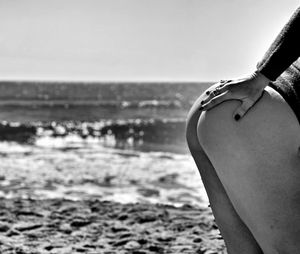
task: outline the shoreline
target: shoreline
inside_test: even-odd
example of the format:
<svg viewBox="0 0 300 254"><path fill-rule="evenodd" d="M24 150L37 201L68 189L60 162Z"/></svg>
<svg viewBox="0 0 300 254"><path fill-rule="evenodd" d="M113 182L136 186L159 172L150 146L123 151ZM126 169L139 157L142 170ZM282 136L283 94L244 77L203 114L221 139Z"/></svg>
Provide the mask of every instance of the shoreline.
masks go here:
<svg viewBox="0 0 300 254"><path fill-rule="evenodd" d="M210 208L195 207L188 205L181 207L175 207L170 205L137 203L122 204L118 202L93 200L75 201L60 199L52 199L38 200L17 198L15 199L0 199L0 252L4 254L27 253L58 253L62 254L85 253L95 254L100 253L133 253L137 254L158 253L221 253L226 254L224 242L215 223Z"/></svg>

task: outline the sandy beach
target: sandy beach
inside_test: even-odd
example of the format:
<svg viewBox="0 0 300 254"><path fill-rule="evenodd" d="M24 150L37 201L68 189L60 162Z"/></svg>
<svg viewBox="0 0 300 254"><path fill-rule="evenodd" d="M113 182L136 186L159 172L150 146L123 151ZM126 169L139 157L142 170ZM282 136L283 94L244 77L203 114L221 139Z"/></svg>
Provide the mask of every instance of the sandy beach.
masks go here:
<svg viewBox="0 0 300 254"><path fill-rule="evenodd" d="M107 201L102 202L97 200L81 201L70 201L62 199L42 200L18 199L0 199L1 208L0 217L0 250L2 254L57 253L63 254L72 253L131 253L135 254L158 253L204 253L208 254L217 253L225 253L224 243L214 222L210 208L197 208L187 205L180 208L164 205L142 204L123 204Z"/></svg>
<svg viewBox="0 0 300 254"><path fill-rule="evenodd" d="M97 147L89 145L76 146L76 149L64 145L63 154L60 147L42 147L2 142L0 148L1 163L0 172L0 253L7 254L56 253L62 254L70 253L136 253L226 253L223 241L219 233L207 201L204 196L202 183L190 157L181 155L133 152Z"/></svg>
<svg viewBox="0 0 300 254"><path fill-rule="evenodd" d="M226 253L224 242L215 223L200 176L193 160L188 153L184 133L186 112L192 98L185 93L182 85L171 91L168 84L157 86L158 92L151 86L143 85L144 89L137 89L132 99L121 94L127 90L127 84L120 84L114 94L122 96L110 101L113 86L103 86L97 90L104 97L100 105L62 105L53 100L53 105L40 105L30 101L34 105L2 105L0 112L0 206L0 254L71 254L76 253L105 254L188 253ZM198 88L189 86L191 94L198 94ZM172 94L167 98L161 98L165 90ZM150 102L146 95L151 97ZM147 94L152 91L152 96Z"/></svg>

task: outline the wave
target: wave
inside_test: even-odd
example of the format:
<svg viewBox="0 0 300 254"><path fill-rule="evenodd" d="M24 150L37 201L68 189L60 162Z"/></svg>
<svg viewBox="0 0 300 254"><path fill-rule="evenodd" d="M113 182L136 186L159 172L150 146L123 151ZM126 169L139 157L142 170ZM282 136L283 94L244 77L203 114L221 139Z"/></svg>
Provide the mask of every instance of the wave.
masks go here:
<svg viewBox="0 0 300 254"><path fill-rule="evenodd" d="M184 102L179 100L145 100L143 101L133 102L125 101L121 102L120 105L123 108L145 108L149 107L154 108L183 108L190 107L191 105L191 103Z"/></svg>
<svg viewBox="0 0 300 254"><path fill-rule="evenodd" d="M158 108L181 109L188 109L192 105L193 101L174 100L159 100L153 99L155 100L127 101L129 100L117 101L106 101L78 100L74 101L60 100L49 100L45 101L33 100L6 100L0 101L0 106L24 106L31 107L44 106L51 107L62 106L66 107L75 106L94 106L106 108L110 107L123 109L126 108Z"/></svg>
<svg viewBox="0 0 300 254"><path fill-rule="evenodd" d="M73 121L57 122L47 122L49 123L39 122L27 124L6 122L0 122L0 141L13 141L21 143L35 144L37 140L45 138L65 138L76 137L77 141L85 142L88 140L100 140L103 144L107 144L119 148L141 148L146 147L150 148L152 144L157 144L162 148L163 145L181 145L185 143L184 133L185 127L185 119L129 119L127 120L104 120L93 122L77 122Z"/></svg>

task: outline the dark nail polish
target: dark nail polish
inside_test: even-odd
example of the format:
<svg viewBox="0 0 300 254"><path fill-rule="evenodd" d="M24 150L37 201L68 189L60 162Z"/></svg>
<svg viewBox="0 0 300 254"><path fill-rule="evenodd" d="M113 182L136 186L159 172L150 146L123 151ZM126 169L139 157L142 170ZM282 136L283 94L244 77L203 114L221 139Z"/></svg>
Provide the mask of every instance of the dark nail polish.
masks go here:
<svg viewBox="0 0 300 254"><path fill-rule="evenodd" d="M203 107L199 107L199 111L203 110Z"/></svg>
<svg viewBox="0 0 300 254"><path fill-rule="evenodd" d="M234 117L234 118L237 122L240 118L240 115L238 114L237 113Z"/></svg>
<svg viewBox="0 0 300 254"><path fill-rule="evenodd" d="M201 105L205 104L204 103L204 101L201 101Z"/></svg>
<svg viewBox="0 0 300 254"><path fill-rule="evenodd" d="M206 95L209 95L210 93L210 91L206 91Z"/></svg>

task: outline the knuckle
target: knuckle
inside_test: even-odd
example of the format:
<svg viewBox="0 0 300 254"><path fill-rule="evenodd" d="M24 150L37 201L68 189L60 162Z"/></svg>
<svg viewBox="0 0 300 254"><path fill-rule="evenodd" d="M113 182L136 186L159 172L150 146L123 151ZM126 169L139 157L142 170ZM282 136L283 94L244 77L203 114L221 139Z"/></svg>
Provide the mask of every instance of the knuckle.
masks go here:
<svg viewBox="0 0 300 254"><path fill-rule="evenodd" d="M254 100L248 97L246 98L244 98L243 101L242 105L245 107L248 107L249 105L249 107L253 105L254 104Z"/></svg>
<svg viewBox="0 0 300 254"><path fill-rule="evenodd" d="M236 111L236 113L240 114L244 111L243 110L240 106Z"/></svg>
<svg viewBox="0 0 300 254"><path fill-rule="evenodd" d="M249 105L245 105L241 107L241 111L245 112L252 106Z"/></svg>
<svg viewBox="0 0 300 254"><path fill-rule="evenodd" d="M219 100L215 98L210 101L210 105L215 105L218 101Z"/></svg>
<svg viewBox="0 0 300 254"><path fill-rule="evenodd" d="M234 90L230 87L229 86L226 90L226 92L228 95L232 95L233 91Z"/></svg>

